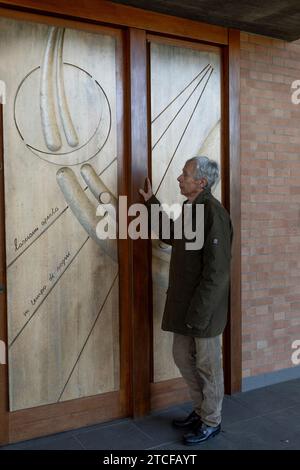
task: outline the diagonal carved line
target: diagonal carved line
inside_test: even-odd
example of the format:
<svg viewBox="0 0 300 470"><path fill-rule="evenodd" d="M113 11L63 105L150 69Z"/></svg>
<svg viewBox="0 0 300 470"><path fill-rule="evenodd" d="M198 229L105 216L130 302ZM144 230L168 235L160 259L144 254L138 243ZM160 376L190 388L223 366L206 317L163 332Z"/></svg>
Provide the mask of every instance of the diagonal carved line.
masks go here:
<svg viewBox="0 0 300 470"><path fill-rule="evenodd" d="M53 284L48 292L34 311L20 330L14 338L9 345L9 348L12 347L15 342L20 335L37 312L46 299L52 291L58 282L68 269L78 255L81 250L89 239L91 237L87 237L81 246L75 254L66 268Z"/></svg>
<svg viewBox="0 0 300 470"><path fill-rule="evenodd" d="M7 265L7 269L13 265L18 258L24 254L27 250L29 248L50 228L63 214L69 207L70 206L66 206L54 220L50 223L41 231L37 237L28 244L24 250L20 253ZM117 160L116 156L97 176L101 176L109 167L113 162ZM88 187L87 185L83 190L84 190L85 192Z"/></svg>
<svg viewBox="0 0 300 470"><path fill-rule="evenodd" d="M79 353L74 365L62 390L57 401L58 402L60 401L63 394L68 384L75 369L75 368L79 361L81 356L82 356L84 349L91 335L98 320L107 300L111 292L116 280L118 276L118 273L117 273L107 294L102 304L94 322L88 335L86 339L80 352Z"/></svg>
<svg viewBox="0 0 300 470"><path fill-rule="evenodd" d="M206 76L210 69L209 67L203 76L194 88L186 100L177 112L170 122L166 128L160 136L154 145L153 144L152 151L153 151L162 138L170 127L186 104L190 99Z"/></svg>
<svg viewBox="0 0 300 470"><path fill-rule="evenodd" d="M204 71L207 68L212 66L209 64L207 64L189 83L171 102L151 121L151 125L152 124L168 109L187 89Z"/></svg>
<svg viewBox="0 0 300 470"><path fill-rule="evenodd" d="M190 117L182 134L177 145L173 154L170 160L162 178L156 191L155 196L159 190L164 179L170 166L175 155L184 136L194 114L197 108L201 98L202 97L207 85L208 82L214 70L212 67L209 77L207 79L203 89L197 101Z"/></svg>

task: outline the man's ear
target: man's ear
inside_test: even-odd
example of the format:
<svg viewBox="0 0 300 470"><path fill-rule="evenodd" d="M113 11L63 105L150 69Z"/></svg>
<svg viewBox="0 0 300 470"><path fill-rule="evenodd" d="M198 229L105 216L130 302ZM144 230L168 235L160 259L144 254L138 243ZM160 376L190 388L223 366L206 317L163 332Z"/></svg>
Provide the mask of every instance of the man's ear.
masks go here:
<svg viewBox="0 0 300 470"><path fill-rule="evenodd" d="M206 178L202 177L201 179L200 177L199 184L201 189L203 189L207 186L207 182L208 183Z"/></svg>

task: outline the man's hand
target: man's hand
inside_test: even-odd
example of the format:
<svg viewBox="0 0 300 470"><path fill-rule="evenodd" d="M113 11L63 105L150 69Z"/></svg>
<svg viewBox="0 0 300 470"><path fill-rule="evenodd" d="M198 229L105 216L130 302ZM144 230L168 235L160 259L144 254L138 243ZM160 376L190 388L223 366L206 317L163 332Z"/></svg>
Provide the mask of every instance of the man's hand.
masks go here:
<svg viewBox="0 0 300 470"><path fill-rule="evenodd" d="M139 189L139 192L143 197L145 201L145 202L149 200L152 197L153 193L150 181L148 177L147 177L145 181L145 187L146 191L142 190L144 189Z"/></svg>

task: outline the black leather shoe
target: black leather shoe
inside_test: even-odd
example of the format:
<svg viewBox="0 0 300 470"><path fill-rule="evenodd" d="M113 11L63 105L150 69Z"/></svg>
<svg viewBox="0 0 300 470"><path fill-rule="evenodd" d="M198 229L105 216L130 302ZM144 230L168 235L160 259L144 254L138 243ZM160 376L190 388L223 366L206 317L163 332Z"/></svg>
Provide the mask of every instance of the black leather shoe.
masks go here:
<svg viewBox="0 0 300 470"><path fill-rule="evenodd" d="M194 411L190 413L186 418L174 420L172 422L173 426L174 426L178 428L189 428L201 424L201 419L199 415Z"/></svg>
<svg viewBox="0 0 300 470"><path fill-rule="evenodd" d="M221 425L214 427L207 426L206 424L202 423L200 425L195 427L193 431L184 435L184 444L187 445L193 445L202 443L215 436L221 431Z"/></svg>

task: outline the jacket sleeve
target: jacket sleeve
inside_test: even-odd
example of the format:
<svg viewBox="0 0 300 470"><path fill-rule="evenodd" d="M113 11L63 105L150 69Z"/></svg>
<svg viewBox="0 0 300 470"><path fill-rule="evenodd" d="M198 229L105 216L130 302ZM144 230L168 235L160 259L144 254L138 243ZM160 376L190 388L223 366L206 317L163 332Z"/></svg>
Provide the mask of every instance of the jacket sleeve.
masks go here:
<svg viewBox="0 0 300 470"><path fill-rule="evenodd" d="M156 235L158 236L160 240L167 244L172 245L173 245L174 235L174 221L168 216L166 212L161 209L161 205L159 200L153 194L149 200L145 202L145 204L148 210L149 221L150 223L150 228L152 227L153 229L153 224L151 224L151 206L156 205L160 206L159 220L158 218L159 226L156 228L159 230L155 231ZM162 226L166 227L170 227L170 233L169 231L170 236L166 238L162 232Z"/></svg>
<svg viewBox="0 0 300 470"><path fill-rule="evenodd" d="M196 287L189 306L186 317L185 322L188 327L204 331L209 326L212 316L224 300L224 294L228 291L230 275L231 243L232 239L232 227L228 214L219 211L209 214L205 219L205 235L204 244L202 249L203 263L203 267L199 282Z"/></svg>

